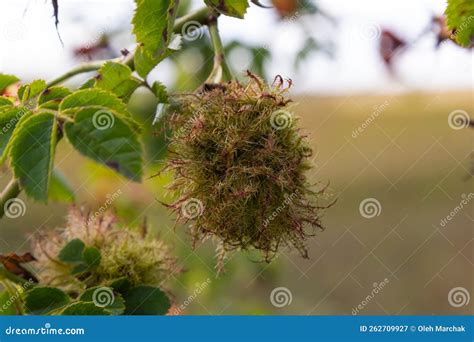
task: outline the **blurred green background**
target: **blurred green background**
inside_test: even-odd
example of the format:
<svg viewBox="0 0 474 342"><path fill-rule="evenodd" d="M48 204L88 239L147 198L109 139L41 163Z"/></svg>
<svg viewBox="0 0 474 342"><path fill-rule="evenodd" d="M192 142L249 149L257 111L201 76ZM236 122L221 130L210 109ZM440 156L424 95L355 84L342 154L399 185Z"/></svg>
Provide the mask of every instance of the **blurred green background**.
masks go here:
<svg viewBox="0 0 474 342"><path fill-rule="evenodd" d="M465 287L472 295L474 255L473 231L474 203L470 202L443 228L440 223L473 189L472 167L473 159L473 131L467 128L455 130L448 123L448 115L456 109L474 113L472 93L467 91L373 96L354 95L318 97L311 95L301 95L296 98L295 114L317 153L309 178L313 181L330 182L331 199L337 199L337 203L326 211L323 220L326 230L310 241L310 260L305 260L285 249L272 264L260 263L257 254L239 253L231 255L226 266L226 275L215 276L214 246L209 241L192 250L186 226L174 226L173 218L158 201L170 202L172 197L164 190L170 179L166 174L145 180L143 184L133 184L77 154L65 143L61 141L56 159L60 169L67 175L77 193L76 202L93 211L102 206L107 198L119 190L123 193L113 204L122 221L138 226L146 216L152 232L170 244L186 271L169 279L167 286L175 296L174 301L177 306L186 303L183 314L243 314L348 315L369 295L376 284L388 279L388 283L360 310L359 314L395 314L408 315L473 314L473 303L457 308L448 303L448 292L455 287ZM26 215L16 219L3 218L0 222L0 252L28 251L31 236L41 229L51 229L61 225L68 206L59 204L40 205L21 197L26 203ZM365 198L376 198L381 206L380 215L370 219L360 215L359 206ZM277 287L285 287L291 292L291 303L280 308L271 304L270 293ZM158 139L149 138L147 151L158 159L164 158ZM378 109L379 115L354 139L353 132ZM5 167L0 174L0 185L4 186L11 177ZM155 174L160 168L159 163L148 168L148 176ZM152 126L151 136L159 134L159 127ZM194 297L199 286L204 289Z"/></svg>

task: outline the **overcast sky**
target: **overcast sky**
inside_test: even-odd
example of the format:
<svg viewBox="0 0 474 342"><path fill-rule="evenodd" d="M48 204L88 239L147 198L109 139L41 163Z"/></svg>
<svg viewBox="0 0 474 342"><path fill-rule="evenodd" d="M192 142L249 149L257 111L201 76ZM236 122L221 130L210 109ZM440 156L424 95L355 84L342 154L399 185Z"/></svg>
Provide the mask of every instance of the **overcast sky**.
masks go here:
<svg viewBox="0 0 474 342"><path fill-rule="evenodd" d="M245 21L229 18L221 19L221 30L224 40L240 39L256 45L267 46L274 54L268 74L281 74L294 80L297 90L324 93L375 92L396 90L465 89L473 86L473 54L450 43L443 44L438 50L434 49L434 36L427 36L419 41L407 53L403 54L396 66L398 80L389 77L377 54L377 39L381 27L390 28L409 41L414 40L429 24L431 15L443 13L446 0L386 0L382 1L364 0L320 0L319 5L337 20L336 26L325 20L306 20L306 25L314 35L323 39L331 37L335 44L335 55L332 59L322 53L315 54L302 64L300 73L293 70L293 57L306 36L299 26L291 22L280 23L274 11L253 7L248 11ZM50 0L2 0L2 9L0 16L0 71L15 74L26 79L37 77L48 79L65 71L76 63L71 57L72 48L92 42L102 31L117 30L130 32L131 28L128 23L132 15L134 4L132 0L60 0L61 10L60 32L65 45L60 44L53 24ZM173 71L168 69L153 77L160 77L165 83L173 81ZM232 61L244 69L248 61L244 55L240 55ZM128 45L131 38L125 35L118 38L118 44ZM195 7L203 3L195 0Z"/></svg>

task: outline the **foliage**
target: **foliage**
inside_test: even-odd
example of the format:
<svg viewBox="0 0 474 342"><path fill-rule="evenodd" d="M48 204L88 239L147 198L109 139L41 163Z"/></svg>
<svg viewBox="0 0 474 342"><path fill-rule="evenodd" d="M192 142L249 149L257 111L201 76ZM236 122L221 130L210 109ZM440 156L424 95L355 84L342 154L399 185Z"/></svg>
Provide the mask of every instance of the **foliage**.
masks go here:
<svg viewBox="0 0 474 342"><path fill-rule="evenodd" d="M128 227L118 228L113 215L89 215L73 207L70 212L65 228L50 231L42 234L33 241L33 249L36 260L33 264L33 269L38 281L29 288L15 284L12 290L0 293L0 300L10 304L4 306L0 314L11 314L15 308L11 305L15 304L19 313L39 315L53 314L74 315L165 315L171 306L169 295L162 289L163 283L178 270L175 258L171 256L169 248L160 241L145 236L146 232L139 232ZM7 288L11 288L9 281Z"/></svg>
<svg viewBox="0 0 474 342"><path fill-rule="evenodd" d="M249 5L247 0L228 0L224 1L216 0L205 0L206 4L220 13L231 16L239 18L243 18Z"/></svg>
<svg viewBox="0 0 474 342"><path fill-rule="evenodd" d="M86 288L98 285L104 286L122 277L126 277L132 286L143 284L151 284L158 285L164 282L169 275L176 271L175 260L170 254L170 249L159 240L146 238L142 233L131 229L117 227L116 219L112 214L100 215L92 215L86 214L77 209L72 209L69 214L67 223L63 229L42 233L34 241L33 251L38 261L33 265L40 270L38 277L41 283L61 288L68 293L74 293L82 291ZM87 273L87 277L82 276Z"/></svg>
<svg viewBox="0 0 474 342"><path fill-rule="evenodd" d="M474 2L469 0L448 0L448 5L445 12L447 19L447 24L449 29L452 30L452 38L460 45L464 47L469 47L473 45L474 39Z"/></svg>

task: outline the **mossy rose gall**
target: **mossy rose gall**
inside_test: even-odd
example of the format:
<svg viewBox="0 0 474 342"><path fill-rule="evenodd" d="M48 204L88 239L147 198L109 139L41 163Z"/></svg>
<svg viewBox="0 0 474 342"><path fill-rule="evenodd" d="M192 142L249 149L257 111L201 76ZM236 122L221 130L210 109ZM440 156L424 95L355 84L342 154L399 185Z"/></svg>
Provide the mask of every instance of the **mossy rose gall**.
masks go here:
<svg viewBox="0 0 474 342"><path fill-rule="evenodd" d="M170 142L170 157L166 167L173 172L175 178L170 188L178 193L179 199L168 206L176 212L179 222L188 222L195 242L210 237L216 238L219 242L220 251L256 249L262 251L265 260L270 261L282 245L294 247L303 257L307 257L306 239L322 227L320 219L323 206L317 205L325 189L315 190L308 181L305 172L312 167L309 161L312 151L305 136L299 131L297 118L291 112L290 101L286 95L289 87L284 87L282 79L278 76L273 85L268 85L254 75L249 73L247 83L243 84L236 81L221 84L205 85L196 93L183 96L170 118L171 125L175 132Z"/></svg>
<svg viewBox="0 0 474 342"><path fill-rule="evenodd" d="M63 228L41 233L33 240L33 253L37 260L34 264L38 278L42 284L57 287L69 293L78 293L91 286L105 286L117 279L126 278L132 287L144 284L157 286L162 284L173 274L179 271L176 266L176 259L172 256L169 248L162 241L145 236L145 233L126 227L119 227L113 214L107 213L98 217L87 214L76 208L71 208L66 224ZM100 253L100 258L94 268L82 273L73 271L78 265L70 260L75 256L71 247L68 252L65 246L72 246L73 242L97 249Z"/></svg>

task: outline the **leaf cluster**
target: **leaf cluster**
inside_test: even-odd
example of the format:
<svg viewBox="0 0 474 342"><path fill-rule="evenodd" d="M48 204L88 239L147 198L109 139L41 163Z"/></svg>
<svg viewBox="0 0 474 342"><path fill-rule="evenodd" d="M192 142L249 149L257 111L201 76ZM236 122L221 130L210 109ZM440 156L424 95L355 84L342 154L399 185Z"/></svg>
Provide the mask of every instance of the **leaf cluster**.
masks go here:
<svg viewBox="0 0 474 342"><path fill-rule="evenodd" d="M19 281L13 291L8 291L11 299L17 293L15 304L21 308L20 313L39 315L53 314L72 315L118 315L122 314L133 315L162 315L167 313L171 305L170 297L162 288L163 283L176 271L175 260L171 255L168 247L158 240L146 238L142 234L129 228L123 229L116 226L114 217L109 214L96 218L72 208L65 228L44 233L34 240L33 250L36 260L33 264L33 271L39 283L26 283L23 279L11 278ZM6 303L10 298L2 293L0 297L0 305L2 298Z"/></svg>

